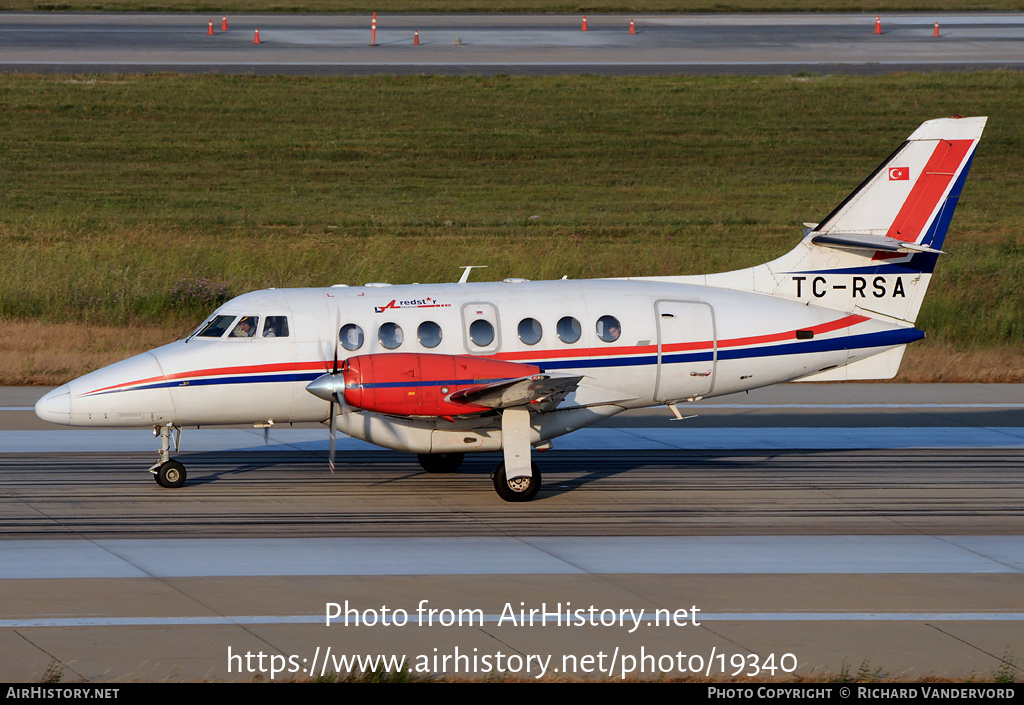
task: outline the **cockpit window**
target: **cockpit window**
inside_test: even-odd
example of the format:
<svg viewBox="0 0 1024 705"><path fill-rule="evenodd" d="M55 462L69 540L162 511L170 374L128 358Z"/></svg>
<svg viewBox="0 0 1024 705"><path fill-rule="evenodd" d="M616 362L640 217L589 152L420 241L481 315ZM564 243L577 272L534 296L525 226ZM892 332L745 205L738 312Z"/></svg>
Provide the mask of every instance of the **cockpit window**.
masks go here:
<svg viewBox="0 0 1024 705"><path fill-rule="evenodd" d="M258 325L258 317L254 316L242 316L228 337L237 338L250 338L254 336Z"/></svg>
<svg viewBox="0 0 1024 705"><path fill-rule="evenodd" d="M266 316L262 337L267 338L288 337L289 333L288 320L286 316Z"/></svg>
<svg viewBox="0 0 1024 705"><path fill-rule="evenodd" d="M220 315L211 320L207 325L200 330L197 337L204 337L217 338L221 337L235 319L235 316L225 315Z"/></svg>

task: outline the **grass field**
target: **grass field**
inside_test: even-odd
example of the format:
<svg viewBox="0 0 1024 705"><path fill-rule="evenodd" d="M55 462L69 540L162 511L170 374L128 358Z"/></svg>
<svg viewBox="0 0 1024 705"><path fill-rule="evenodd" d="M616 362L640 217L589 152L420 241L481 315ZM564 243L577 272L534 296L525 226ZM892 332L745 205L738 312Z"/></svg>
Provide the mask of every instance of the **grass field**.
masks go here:
<svg viewBox="0 0 1024 705"><path fill-rule="evenodd" d="M956 113L991 116L938 270L918 323L931 337L916 347L925 360L908 368L912 379L1023 379L1019 353L1024 349L1022 199L1020 95L1024 94L1024 74L998 73L747 78L633 77L434 77L0 76L0 184L0 316L12 325L86 324L123 330L130 350L150 347L154 337L135 333L156 327L165 337L186 331L225 298L254 288L390 281L452 281L460 264L487 264L479 278L545 278L697 273L747 267L788 251L800 237L801 221L820 219L924 119ZM0 383L55 382L84 370L26 353L18 370L0 369ZM28 344L47 338L41 328Z"/></svg>

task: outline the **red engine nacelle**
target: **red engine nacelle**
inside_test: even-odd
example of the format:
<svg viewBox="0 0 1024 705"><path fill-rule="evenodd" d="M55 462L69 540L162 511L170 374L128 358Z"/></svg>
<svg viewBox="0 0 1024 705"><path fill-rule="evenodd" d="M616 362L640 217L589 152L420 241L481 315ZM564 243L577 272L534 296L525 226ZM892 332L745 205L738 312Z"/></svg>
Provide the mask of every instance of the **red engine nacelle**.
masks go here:
<svg viewBox="0 0 1024 705"><path fill-rule="evenodd" d="M539 374L541 369L536 366L469 356L413 353L386 353L357 356L347 359L342 370L346 386L345 399L348 404L366 410L397 415L422 416L452 416L487 411L491 407L447 401L451 394L466 389Z"/></svg>

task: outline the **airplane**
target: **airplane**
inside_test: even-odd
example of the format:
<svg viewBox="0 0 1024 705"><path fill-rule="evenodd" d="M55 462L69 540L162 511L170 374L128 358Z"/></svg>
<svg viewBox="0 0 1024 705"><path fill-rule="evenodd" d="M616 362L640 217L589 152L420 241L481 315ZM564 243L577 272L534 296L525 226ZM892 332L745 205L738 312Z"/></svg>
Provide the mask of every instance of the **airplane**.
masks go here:
<svg viewBox="0 0 1024 705"><path fill-rule="evenodd" d="M330 427L329 466L334 472L336 431L394 450L415 453L425 472L454 472L468 452L501 451L504 458L491 477L497 494L508 502L534 499L543 479L531 451L551 448L553 439L630 409L665 405L679 419L679 405L783 382L884 379L895 376L907 344L925 337L914 325L987 118L955 117L926 121L820 223L807 223L799 245L776 260L744 270L698 276L670 276L583 280L469 282L469 266L458 283L279 289L250 292L224 303L188 337L77 378L43 396L34 407L40 419L75 426L151 427L160 440L159 461L148 469L163 488L182 487L187 471L169 452L172 430L177 453L181 427L244 424L267 428L277 424L320 421Z"/></svg>

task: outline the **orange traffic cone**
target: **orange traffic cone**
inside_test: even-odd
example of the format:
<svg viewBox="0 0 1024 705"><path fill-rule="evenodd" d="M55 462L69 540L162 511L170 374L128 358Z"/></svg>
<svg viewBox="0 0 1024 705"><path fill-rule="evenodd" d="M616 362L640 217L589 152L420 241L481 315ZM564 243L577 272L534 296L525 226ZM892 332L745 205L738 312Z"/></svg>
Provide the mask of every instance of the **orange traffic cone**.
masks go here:
<svg viewBox="0 0 1024 705"><path fill-rule="evenodd" d="M629 34L635 34L635 26L634 21L635 20L631 19L629 25Z"/></svg>
<svg viewBox="0 0 1024 705"><path fill-rule="evenodd" d="M934 29L933 36L936 37L940 37L940 31L939 24L937 21L934 25Z"/></svg>
<svg viewBox="0 0 1024 705"><path fill-rule="evenodd" d="M228 31L227 21L226 16L222 16L221 32L222 31Z"/></svg>
<svg viewBox="0 0 1024 705"><path fill-rule="evenodd" d="M880 21L880 17L876 15L874 34L878 35L882 34L881 24Z"/></svg>
<svg viewBox="0 0 1024 705"><path fill-rule="evenodd" d="M208 34L208 36L214 36L213 23L211 20L209 23Z"/></svg>
<svg viewBox="0 0 1024 705"><path fill-rule="evenodd" d="M371 42L370 46L377 46L376 39L376 29L377 27L376 12L373 13L371 28Z"/></svg>
<svg viewBox="0 0 1024 705"><path fill-rule="evenodd" d="M418 31L414 31L414 36L413 45L415 46L419 46L420 42L419 38Z"/></svg>
<svg viewBox="0 0 1024 705"><path fill-rule="evenodd" d="M253 43L256 44L261 44L258 28L256 28L255 31L255 35Z"/></svg>
<svg viewBox="0 0 1024 705"><path fill-rule="evenodd" d="M582 24L581 31L588 31L586 16L583 16L582 20Z"/></svg>

